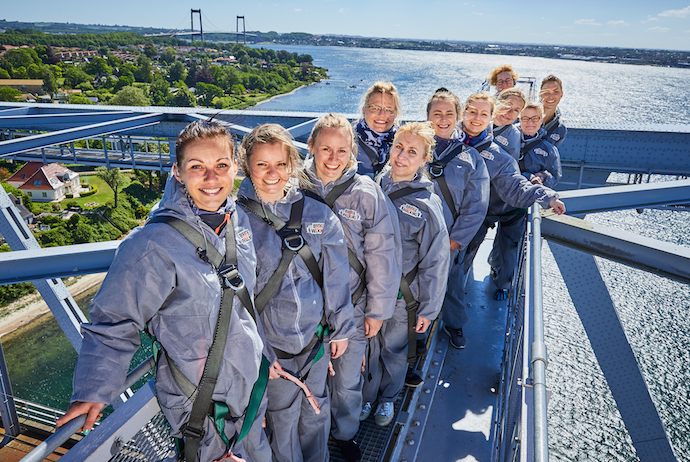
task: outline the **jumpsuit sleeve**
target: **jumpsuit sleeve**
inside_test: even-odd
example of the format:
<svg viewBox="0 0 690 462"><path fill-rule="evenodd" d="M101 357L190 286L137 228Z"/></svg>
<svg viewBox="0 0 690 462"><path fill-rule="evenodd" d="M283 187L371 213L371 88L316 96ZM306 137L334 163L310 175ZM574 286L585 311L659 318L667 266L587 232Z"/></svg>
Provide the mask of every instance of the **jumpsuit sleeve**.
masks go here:
<svg viewBox="0 0 690 462"><path fill-rule="evenodd" d="M475 165L466 184L466 188L458 212L458 217L449 231L450 238L460 244L462 249L466 248L480 227L486 216L489 202L490 188L490 183L488 171L484 159L477 155Z"/></svg>
<svg viewBox="0 0 690 462"><path fill-rule="evenodd" d="M441 203L436 196L431 196L436 199L437 208L429 207L428 220L417 237L419 245L419 259L417 279L419 290L417 315L432 320L436 318L441 309L446 289L450 259L450 249L448 245L448 234L442 214Z"/></svg>
<svg viewBox="0 0 690 462"><path fill-rule="evenodd" d="M347 250L344 233L339 220L331 210L326 208L328 214L324 228L321 259L323 276L323 291L324 305L327 321L331 329L330 340L339 340L351 338L354 330L354 309L351 302L349 279L349 266Z"/></svg>
<svg viewBox="0 0 690 462"><path fill-rule="evenodd" d="M546 178L544 185L551 188L554 188L562 176L562 171L559 152L557 147L550 144L546 144L548 151L547 164L545 168Z"/></svg>
<svg viewBox="0 0 690 462"><path fill-rule="evenodd" d="M397 222L397 214L393 213L386 197L378 185L374 185L375 196L368 213L371 218L364 221L364 256L366 271L366 282L367 296L365 310L365 317L378 320L388 319L393 316L402 270L402 261L399 232L396 236Z"/></svg>
<svg viewBox="0 0 690 462"><path fill-rule="evenodd" d="M503 154L500 158L496 174L491 180L497 193L502 200L509 205L516 208L529 208L534 202L538 202L543 208L545 203L547 208L551 198L559 196L552 189L539 185L531 184L524 176L520 174L517 163L511 156Z"/></svg>
<svg viewBox="0 0 690 462"><path fill-rule="evenodd" d="M132 357L140 345L140 331L144 330L148 321L157 313L175 287L176 276L173 262L164 254L150 245L141 233L134 239L125 240L120 246L101 288L90 306L91 322L83 325L82 330L84 336L74 374L74 392L71 400L110 403L121 393Z"/></svg>

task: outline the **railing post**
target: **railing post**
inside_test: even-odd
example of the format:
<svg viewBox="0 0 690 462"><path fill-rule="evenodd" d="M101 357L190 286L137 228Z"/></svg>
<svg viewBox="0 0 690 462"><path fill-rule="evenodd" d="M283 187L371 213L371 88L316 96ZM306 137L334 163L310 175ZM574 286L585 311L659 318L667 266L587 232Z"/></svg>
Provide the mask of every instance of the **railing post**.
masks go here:
<svg viewBox="0 0 690 462"><path fill-rule="evenodd" d="M534 462L545 462L549 461L548 445L547 397L546 390L546 366L547 362L546 347L544 340L544 330L541 263L541 212L539 204L534 204L531 209L531 239L530 251L532 276L530 279L532 286L530 305L532 310L533 333L531 349L531 366L534 403Z"/></svg>

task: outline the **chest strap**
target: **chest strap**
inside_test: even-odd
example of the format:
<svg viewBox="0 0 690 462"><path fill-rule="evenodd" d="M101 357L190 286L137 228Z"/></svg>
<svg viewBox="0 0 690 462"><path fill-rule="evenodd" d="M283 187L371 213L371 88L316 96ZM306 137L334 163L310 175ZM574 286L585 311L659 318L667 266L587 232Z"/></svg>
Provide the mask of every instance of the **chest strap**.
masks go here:
<svg viewBox="0 0 690 462"><path fill-rule="evenodd" d="M252 390L253 406L248 406L244 414L245 419L239 435L235 435L231 440L226 437L224 430L226 416L229 411L225 403L214 403L212 397L221 367L229 330L234 298L238 297L255 321L256 315L250 297L237 267L237 253L234 227L231 222L225 227L226 254L222 255L214 246L210 244L202 232L189 223L172 216L158 216L151 219L148 223L164 223L172 227L194 245L200 258L211 265L217 273L222 288L221 301L212 341L203 370L199 385L194 387L172 360L168 361L171 367L173 376L181 390L193 400L189 421L181 428L184 439L184 460L188 462L196 462L201 441L205 435L204 423L207 417L211 418L214 425L229 449L236 442L244 438L248 433L257 415L260 403L265 391L269 369L264 365L265 359L262 360L259 377ZM217 413L223 413L224 408L225 412L220 419Z"/></svg>
<svg viewBox="0 0 690 462"><path fill-rule="evenodd" d="M525 155L542 140L537 136L535 139L528 141L521 147L520 154L518 162L519 168L521 173L524 173L526 171L525 162Z"/></svg>
<svg viewBox="0 0 690 462"><path fill-rule="evenodd" d="M450 161L462 152L466 150L466 146L463 144L452 144L443 151L440 156L440 159L436 160L428 164L428 171L432 180L438 183L444 200L448 206L453 217L453 221L457 220L459 213L454 202L452 194L445 178L444 170Z"/></svg>
<svg viewBox="0 0 690 462"><path fill-rule="evenodd" d="M351 299L354 306L364 293L366 286L366 269L359 259L354 251L348 245L348 260L350 267L354 270L358 277L358 285L352 293ZM333 210L337 200L355 181L358 174L355 174L347 180L333 187L326 196L322 198L315 193L310 191L305 192L311 197L324 203Z"/></svg>

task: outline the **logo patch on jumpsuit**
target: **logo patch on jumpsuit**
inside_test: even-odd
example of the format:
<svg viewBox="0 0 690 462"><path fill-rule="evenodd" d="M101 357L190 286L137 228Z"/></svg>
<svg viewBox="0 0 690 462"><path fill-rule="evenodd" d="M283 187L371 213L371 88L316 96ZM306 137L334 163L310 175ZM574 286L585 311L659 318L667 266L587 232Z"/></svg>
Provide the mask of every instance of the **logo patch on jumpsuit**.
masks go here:
<svg viewBox="0 0 690 462"><path fill-rule="evenodd" d="M237 240L242 243L249 243L252 239L252 234L250 230L246 228L239 228L237 234Z"/></svg>
<svg viewBox="0 0 690 462"><path fill-rule="evenodd" d="M495 136L494 140L504 146L507 146L508 144L508 140L502 135L500 135L496 137Z"/></svg>
<svg viewBox="0 0 690 462"><path fill-rule="evenodd" d="M343 208L345 209L340 209L338 212L339 215L348 220L355 221L359 221L361 220L361 216L359 212L355 210L351 209Z"/></svg>
<svg viewBox="0 0 690 462"><path fill-rule="evenodd" d="M561 137L558 133L554 133L550 135L550 138L554 140L554 141L558 141L562 138Z"/></svg>
<svg viewBox="0 0 690 462"><path fill-rule="evenodd" d="M484 150L479 154L486 159L490 160L494 160L494 156L493 155L490 151L486 150Z"/></svg>
<svg viewBox="0 0 690 462"><path fill-rule="evenodd" d="M324 223L310 223L306 228L307 233L312 234L319 234L319 235L323 233L324 225Z"/></svg>
<svg viewBox="0 0 690 462"><path fill-rule="evenodd" d="M533 151L537 154L546 157L548 157L548 152L540 148L537 148Z"/></svg>
<svg viewBox="0 0 690 462"><path fill-rule="evenodd" d="M417 207L410 204L405 203L401 205L400 205L399 209L404 213L415 218L419 218L423 217L421 212Z"/></svg>

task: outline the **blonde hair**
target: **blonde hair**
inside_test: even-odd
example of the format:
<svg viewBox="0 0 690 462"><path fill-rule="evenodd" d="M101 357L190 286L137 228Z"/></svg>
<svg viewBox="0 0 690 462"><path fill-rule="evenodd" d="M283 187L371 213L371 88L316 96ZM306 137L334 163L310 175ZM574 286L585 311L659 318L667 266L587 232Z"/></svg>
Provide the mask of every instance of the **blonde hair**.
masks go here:
<svg viewBox="0 0 690 462"><path fill-rule="evenodd" d="M439 101L444 101L452 103L455 106L458 118L460 118L462 111L462 107L459 98L453 93L449 90L444 87L439 87L431 97L428 102L426 108L427 117L428 119L433 104Z"/></svg>
<svg viewBox="0 0 690 462"><path fill-rule="evenodd" d="M247 177L251 179L249 167L249 160L256 146L262 144L277 144L286 149L288 156L288 168L291 178L297 178L300 184L304 183L304 175L302 171L302 160L297 149L294 144L294 140L288 131L280 125L271 123L260 125L256 127L248 134L244 136L238 150L239 164Z"/></svg>
<svg viewBox="0 0 690 462"><path fill-rule="evenodd" d="M395 145L400 137L408 134L419 137L423 141L426 150L425 157L425 161L428 162L432 160L433 150L436 144L435 137L435 131L430 122L408 122L399 128L396 133L392 144Z"/></svg>
<svg viewBox="0 0 690 462"><path fill-rule="evenodd" d="M543 103L533 102L528 102L523 108L520 114L521 115L525 110L530 109L534 109L538 111L541 118L543 119L544 115L544 108L542 104Z"/></svg>
<svg viewBox="0 0 690 462"><path fill-rule="evenodd" d="M179 134L175 142L176 163L179 167L184 159L185 149L192 143L198 140L215 138L219 138L226 142L229 150L231 159L235 162L235 157L234 140L232 136L228 131L225 125L217 121L194 121L186 126Z"/></svg>
<svg viewBox="0 0 690 462"><path fill-rule="evenodd" d="M344 131L349 140L351 140L351 153L350 160L347 165L348 169L352 167L356 162L357 143L356 142L352 125L344 115L333 113L329 113L319 118L313 127L307 143L310 150L311 151L316 140L320 132L325 129L340 129Z"/></svg>
<svg viewBox="0 0 690 462"><path fill-rule="evenodd" d="M495 86L497 82L497 78L500 73L506 72L510 72L512 79L516 84L519 76L516 71L512 67L511 65L505 64L497 67L492 70L489 74L487 79L490 85Z"/></svg>
<svg viewBox="0 0 690 462"><path fill-rule="evenodd" d="M400 100L398 91L395 85L389 81L377 81L368 89L364 96L361 109L362 117L366 116L365 115L366 108L369 103L370 98L377 93L390 95L394 101L396 113L395 121L397 122L400 111Z"/></svg>
<svg viewBox="0 0 690 462"><path fill-rule="evenodd" d="M477 92L470 95L467 99L464 106L463 105L463 110L466 110L472 102L477 101L486 101L490 103L491 109L491 115L493 115L496 105L495 100L489 93L485 91L480 91L482 92Z"/></svg>
<svg viewBox="0 0 690 462"><path fill-rule="evenodd" d="M504 90L499 93L496 99L496 110L499 111L502 109L509 109L508 101L510 97L516 97L522 100L522 107L524 108L525 104L527 103L527 99L522 91L516 87L512 87Z"/></svg>

